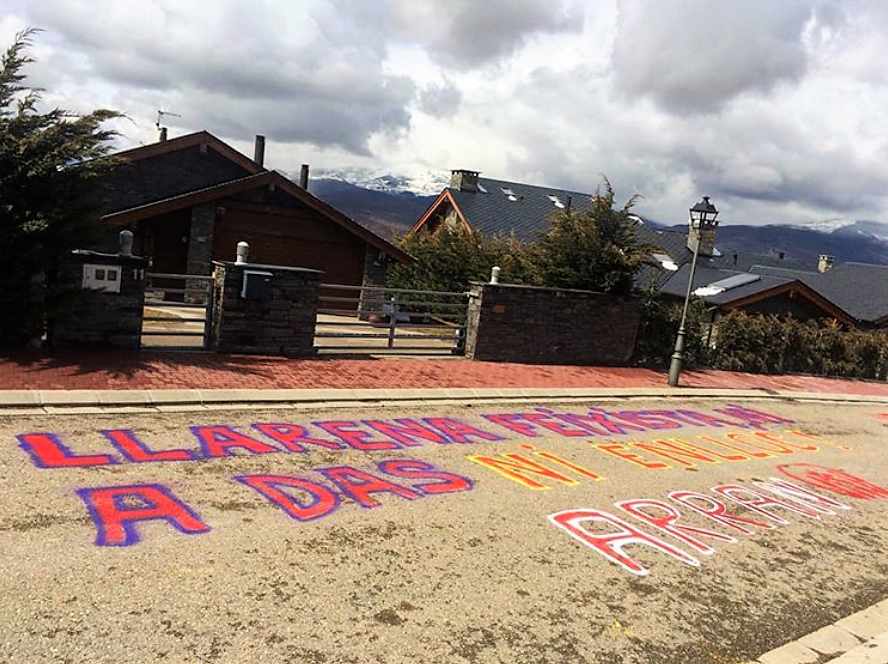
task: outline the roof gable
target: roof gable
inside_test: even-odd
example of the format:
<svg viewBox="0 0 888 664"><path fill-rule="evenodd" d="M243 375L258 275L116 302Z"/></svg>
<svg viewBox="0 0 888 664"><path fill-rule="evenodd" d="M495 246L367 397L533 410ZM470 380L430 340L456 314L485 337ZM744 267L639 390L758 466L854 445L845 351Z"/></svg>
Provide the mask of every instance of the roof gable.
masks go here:
<svg viewBox="0 0 888 664"><path fill-rule="evenodd" d="M888 316L888 266L851 262L837 264L825 273L790 270L758 265L750 268L757 273L793 275L804 283L841 307L857 320L872 323L880 322Z"/></svg>
<svg viewBox="0 0 888 664"><path fill-rule="evenodd" d="M297 185L276 171L264 171L252 175L181 194L135 207L106 214L100 220L106 223L117 224L126 224L153 217L173 211L191 207L262 187L274 186L279 188L314 210L334 223L342 227L371 245L402 262L413 261L412 257L401 249L367 229Z"/></svg>
<svg viewBox="0 0 888 664"><path fill-rule="evenodd" d="M113 158L129 161L137 161L197 146L211 149L240 166L249 173L257 173L265 170L263 167L209 132L204 130L162 141L121 151L113 154Z"/></svg>

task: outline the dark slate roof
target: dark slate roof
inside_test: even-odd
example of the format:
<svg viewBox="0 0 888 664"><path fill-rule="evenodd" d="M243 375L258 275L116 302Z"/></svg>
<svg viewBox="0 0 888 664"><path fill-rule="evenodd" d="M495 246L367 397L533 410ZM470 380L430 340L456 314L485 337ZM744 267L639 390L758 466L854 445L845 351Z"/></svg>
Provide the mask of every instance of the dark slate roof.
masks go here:
<svg viewBox="0 0 888 664"><path fill-rule="evenodd" d="M794 278L765 275L756 275L762 277L754 282L726 290L722 293L701 297L705 302L715 305L723 305L793 282ZM693 285L694 290L734 276L748 274L740 271L717 269L697 264ZM684 298L686 293L690 270L690 264L685 264L665 282L661 288L663 294Z"/></svg>
<svg viewBox="0 0 888 664"><path fill-rule="evenodd" d="M514 235L519 241L533 241L549 229L551 215L559 210L547 196L556 196L566 206L569 200L572 209L585 209L591 206L591 194L485 178L478 178L478 182L487 192L466 192L452 188L448 189L471 227L484 234ZM510 201L501 189L511 189L518 200Z"/></svg>
<svg viewBox="0 0 888 664"><path fill-rule="evenodd" d="M888 316L888 266L851 262L837 264L826 273L813 272L758 265L751 268L752 272L756 273L800 280L817 292L840 307L857 320L872 323Z"/></svg>

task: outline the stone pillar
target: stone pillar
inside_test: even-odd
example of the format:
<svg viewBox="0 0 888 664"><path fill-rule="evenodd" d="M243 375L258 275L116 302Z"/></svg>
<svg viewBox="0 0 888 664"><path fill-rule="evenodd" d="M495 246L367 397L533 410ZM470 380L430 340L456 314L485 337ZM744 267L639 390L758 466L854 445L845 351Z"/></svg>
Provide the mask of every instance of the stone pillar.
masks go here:
<svg viewBox="0 0 888 664"><path fill-rule="evenodd" d="M125 349L136 350L140 347L144 303L146 258L121 254L110 254L76 249L60 267L59 280L69 292L64 310L57 313L50 322L50 343L55 348L76 347L93 347L97 349Z"/></svg>
<svg viewBox="0 0 888 664"><path fill-rule="evenodd" d="M633 354L641 318L640 301L636 298L615 296L583 290L544 288L504 284L476 283L471 286L468 312L465 355L470 359L526 363L557 364L592 364L613 365L627 363Z"/></svg>
<svg viewBox="0 0 888 664"><path fill-rule="evenodd" d="M213 314L210 347L218 352L281 355L291 357L315 355L314 337L321 271L302 268L234 262L214 262L214 291ZM254 276L260 283L254 292L243 295L245 273L259 273Z"/></svg>
<svg viewBox="0 0 888 664"><path fill-rule="evenodd" d="M385 287L389 257L368 244L365 251L363 281L362 286ZM383 291L361 291L359 306L359 319L366 320L377 316L382 317L383 308L385 297Z"/></svg>
<svg viewBox="0 0 888 664"><path fill-rule="evenodd" d="M216 205L211 203L194 206L191 210L191 219L186 270L186 274L203 275L212 275L213 239L216 214ZM207 304L207 282L200 280L186 280L185 286L186 290L184 297L185 302L197 304Z"/></svg>

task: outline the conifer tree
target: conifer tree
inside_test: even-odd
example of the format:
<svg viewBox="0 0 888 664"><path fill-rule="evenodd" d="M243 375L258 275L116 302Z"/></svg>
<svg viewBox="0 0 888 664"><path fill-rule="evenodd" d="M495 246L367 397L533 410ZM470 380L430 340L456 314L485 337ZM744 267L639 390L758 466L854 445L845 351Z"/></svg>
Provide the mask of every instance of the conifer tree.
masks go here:
<svg viewBox="0 0 888 664"><path fill-rule="evenodd" d="M0 272L0 348L18 347L42 338L48 314L71 301L59 289L54 279L59 260L71 249L90 246L90 240L97 231L97 197L93 186L112 164L107 155L114 132L103 128L104 123L120 116L111 110L97 110L85 115L76 115L59 108L45 109L41 97L42 90L26 85L24 68L34 60L26 54L37 31L30 29L18 34L0 60L0 254L3 268Z"/></svg>

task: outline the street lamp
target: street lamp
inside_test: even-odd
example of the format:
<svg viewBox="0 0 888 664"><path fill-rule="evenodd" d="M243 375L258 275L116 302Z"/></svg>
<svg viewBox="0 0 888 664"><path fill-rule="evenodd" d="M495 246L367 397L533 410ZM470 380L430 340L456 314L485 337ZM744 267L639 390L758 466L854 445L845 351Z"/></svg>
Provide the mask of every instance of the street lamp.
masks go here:
<svg viewBox="0 0 888 664"><path fill-rule="evenodd" d="M696 267L702 237L711 233L717 225L718 210L710 201L708 196L703 196L702 200L689 209L690 217L690 227L689 232L692 239L693 256L680 324L670 364L668 379L668 384L673 387L678 385L684 359L684 352L686 329L686 319L693 287Z"/></svg>

